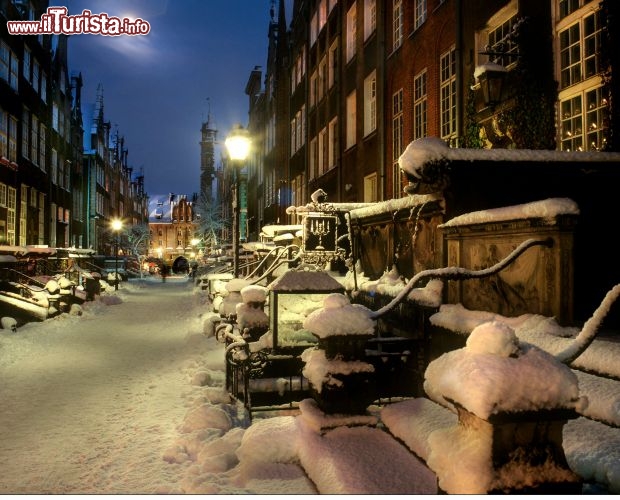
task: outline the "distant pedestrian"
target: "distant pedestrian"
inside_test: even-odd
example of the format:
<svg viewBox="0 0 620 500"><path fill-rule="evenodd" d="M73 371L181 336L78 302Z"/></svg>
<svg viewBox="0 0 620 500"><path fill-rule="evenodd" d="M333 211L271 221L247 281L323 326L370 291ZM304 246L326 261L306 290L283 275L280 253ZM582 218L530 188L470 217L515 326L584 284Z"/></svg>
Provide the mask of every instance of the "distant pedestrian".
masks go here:
<svg viewBox="0 0 620 500"><path fill-rule="evenodd" d="M166 277L168 274L168 266L164 264L161 267L160 274L161 272L162 281L164 282L166 281Z"/></svg>

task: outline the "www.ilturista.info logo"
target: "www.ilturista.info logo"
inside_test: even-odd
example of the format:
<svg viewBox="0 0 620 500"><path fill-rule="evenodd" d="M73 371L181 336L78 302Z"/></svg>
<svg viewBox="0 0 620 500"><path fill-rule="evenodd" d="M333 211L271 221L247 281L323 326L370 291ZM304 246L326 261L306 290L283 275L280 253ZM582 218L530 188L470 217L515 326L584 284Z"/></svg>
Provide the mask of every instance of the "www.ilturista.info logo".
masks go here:
<svg viewBox="0 0 620 500"><path fill-rule="evenodd" d="M7 21L7 27L9 34L22 35L61 34L69 35L78 34L94 34L111 36L130 35L147 35L150 30L150 23L139 18L132 20L128 18L121 18L110 16L105 13L93 14L88 10L84 10L78 15L68 15L67 7L54 6L47 8L47 13L42 15L40 21Z"/></svg>

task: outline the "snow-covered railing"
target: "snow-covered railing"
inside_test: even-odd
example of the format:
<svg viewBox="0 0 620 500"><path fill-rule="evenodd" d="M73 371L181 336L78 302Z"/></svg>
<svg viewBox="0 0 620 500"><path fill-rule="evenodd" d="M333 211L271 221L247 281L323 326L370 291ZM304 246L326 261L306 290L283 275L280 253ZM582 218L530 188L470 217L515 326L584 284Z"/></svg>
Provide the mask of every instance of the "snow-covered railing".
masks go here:
<svg viewBox="0 0 620 500"><path fill-rule="evenodd" d="M373 319L377 319L391 310L407 297L416 284L425 279L460 280L477 279L487 277L497 273L505 268L513 262L523 253L529 248L535 246L545 246L550 247L554 244L552 238L547 238L543 240L529 239L522 243L506 257L499 262L487 268L478 270L473 270L460 267L449 267L424 270L416 274L389 304L374 312L371 316Z"/></svg>

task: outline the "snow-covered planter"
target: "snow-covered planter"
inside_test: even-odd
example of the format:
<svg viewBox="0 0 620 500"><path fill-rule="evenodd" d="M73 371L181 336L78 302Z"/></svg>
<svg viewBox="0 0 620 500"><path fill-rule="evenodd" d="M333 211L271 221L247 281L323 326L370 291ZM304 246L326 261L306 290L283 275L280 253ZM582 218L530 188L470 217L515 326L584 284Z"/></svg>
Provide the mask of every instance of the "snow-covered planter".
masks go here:
<svg viewBox="0 0 620 500"><path fill-rule="evenodd" d="M579 493L581 489L580 478L570 470L566 461L562 444L562 430L568 419L577 418L577 408L587 403L579 394L577 377L568 367L544 351L530 344L519 342L512 328L503 322L491 321L477 326L471 333L464 348L446 353L431 363L426 370L424 388L429 397L438 403L453 409L459 416L458 425L433 432L429 437L430 452L427 463L437 476L440 489L451 494L522 493Z"/></svg>
<svg viewBox="0 0 620 500"><path fill-rule="evenodd" d="M312 395L320 409L326 413L351 414L361 414L376 397L376 384L373 365L365 361L365 347L368 340L374 335L375 323L369 316L371 312L368 308L358 304L352 304L344 294L333 293L324 298L323 308L311 313L304 322L304 327L315 335L319 341L318 347L306 350L301 357L305 363L303 374L309 381Z"/></svg>

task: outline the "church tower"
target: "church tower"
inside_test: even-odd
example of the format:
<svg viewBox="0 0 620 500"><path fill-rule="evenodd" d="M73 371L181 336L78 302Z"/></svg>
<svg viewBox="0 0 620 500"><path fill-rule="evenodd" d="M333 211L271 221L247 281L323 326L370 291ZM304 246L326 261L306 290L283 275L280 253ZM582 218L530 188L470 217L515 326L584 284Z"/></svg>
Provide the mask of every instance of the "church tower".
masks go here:
<svg viewBox="0 0 620 500"><path fill-rule="evenodd" d="M213 180L215 176L215 147L217 131L214 123L211 118L210 107L209 108L206 122L202 122L200 147L201 149L201 164L200 187L200 196L206 196L212 199Z"/></svg>

